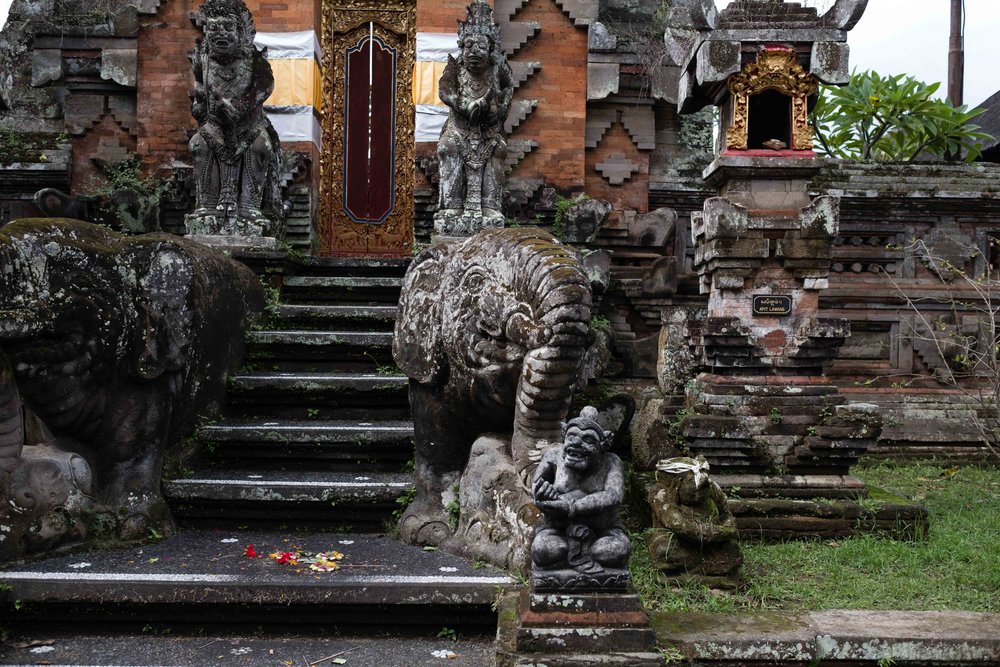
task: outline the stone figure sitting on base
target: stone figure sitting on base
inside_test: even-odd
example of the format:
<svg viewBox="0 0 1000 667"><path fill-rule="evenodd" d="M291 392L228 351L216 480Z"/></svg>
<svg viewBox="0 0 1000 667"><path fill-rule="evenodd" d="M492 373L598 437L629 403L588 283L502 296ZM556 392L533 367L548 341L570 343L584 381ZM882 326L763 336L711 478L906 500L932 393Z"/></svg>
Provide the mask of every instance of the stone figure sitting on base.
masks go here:
<svg viewBox="0 0 1000 667"><path fill-rule="evenodd" d="M656 484L650 491L649 502L653 510L653 531L648 543L649 554L662 582L679 585L690 581L713 588L734 589L742 583L738 572L744 560L737 541L737 528L735 519L729 510L725 494L718 485L708 477L709 465L704 458L677 457L660 461L657 465Z"/></svg>
<svg viewBox="0 0 1000 667"><path fill-rule="evenodd" d="M494 23L492 7L482 0L476 0L467 7L467 20L459 23L459 42L461 53L457 60L450 56L439 83L439 97L451 110L443 129L437 149L440 165L439 209L434 215L435 233L446 236L469 235L482 229L503 227L502 200L507 148L504 127L511 104L514 86L511 69L501 49L499 27Z"/></svg>
<svg viewBox="0 0 1000 667"><path fill-rule="evenodd" d="M282 162L279 138L262 107L274 88L274 79L265 51L258 51L253 44L255 31L251 14L242 0L207 0L201 7L205 40L199 40L191 59L196 83L191 112L199 126L189 145L195 161L196 210L185 219L188 235L260 237L280 237L281 200L279 180Z"/></svg>
<svg viewBox="0 0 1000 667"><path fill-rule="evenodd" d="M536 528L531 550L532 566L532 583L535 590L624 590L629 582L627 563L631 545L619 518L619 510L624 494L624 474L622 462L617 456L606 451L613 434L605 430L598 421L598 410L588 406L563 426L563 444L546 450L534 474L533 495L542 518Z"/></svg>

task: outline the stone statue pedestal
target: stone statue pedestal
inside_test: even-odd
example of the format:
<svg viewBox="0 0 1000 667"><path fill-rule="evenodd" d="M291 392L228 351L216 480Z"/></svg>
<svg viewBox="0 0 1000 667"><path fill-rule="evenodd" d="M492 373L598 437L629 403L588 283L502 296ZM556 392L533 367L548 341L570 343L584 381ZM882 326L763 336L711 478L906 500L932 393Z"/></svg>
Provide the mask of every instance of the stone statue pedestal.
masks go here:
<svg viewBox="0 0 1000 667"><path fill-rule="evenodd" d="M584 574L570 568L546 570L533 565L531 570L534 589L540 592L572 592L576 593L593 592L619 592L628 590L630 582L630 576L627 568L604 568L603 572L596 574Z"/></svg>
<svg viewBox="0 0 1000 667"><path fill-rule="evenodd" d="M282 246L277 238L269 237L232 236L220 235L198 234L189 234L184 238L221 250L280 250Z"/></svg>
<svg viewBox="0 0 1000 667"><path fill-rule="evenodd" d="M548 594L525 590L504 595L499 603L498 665L543 664L553 667L604 664L610 655L630 666L643 667L663 664L663 658L656 649L655 633L637 595L633 593L621 594L592 593Z"/></svg>

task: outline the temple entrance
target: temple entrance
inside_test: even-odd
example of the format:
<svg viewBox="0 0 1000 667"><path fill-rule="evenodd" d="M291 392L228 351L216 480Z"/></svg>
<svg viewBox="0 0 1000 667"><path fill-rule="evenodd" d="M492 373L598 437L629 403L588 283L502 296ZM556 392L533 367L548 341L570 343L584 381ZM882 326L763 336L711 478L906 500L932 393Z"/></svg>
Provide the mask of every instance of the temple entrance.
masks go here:
<svg viewBox="0 0 1000 667"><path fill-rule="evenodd" d="M413 184L414 116L412 91L415 33L415 0L391 0L379 3L337 0L324 3L323 40L323 152L321 162L320 249L324 255L353 256L410 256L413 238Z"/></svg>

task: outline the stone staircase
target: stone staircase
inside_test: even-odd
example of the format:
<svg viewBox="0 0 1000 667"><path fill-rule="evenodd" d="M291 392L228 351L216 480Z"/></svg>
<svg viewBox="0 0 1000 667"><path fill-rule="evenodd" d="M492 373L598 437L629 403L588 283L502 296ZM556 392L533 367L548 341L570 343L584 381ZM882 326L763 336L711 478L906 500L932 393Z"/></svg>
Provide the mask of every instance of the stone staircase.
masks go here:
<svg viewBox="0 0 1000 667"><path fill-rule="evenodd" d="M224 419L200 430L206 453L202 467L189 476L166 481L164 489L180 524L195 527L217 527L228 523L266 527L282 525L368 532L381 531L399 505L396 500L411 488L411 475L403 470L412 455L412 424L409 418L407 380L391 363L392 327L405 263L385 260L313 260L308 260L300 274L286 276L280 302L272 310L267 328L249 333L245 368L230 378L230 391Z"/></svg>
<svg viewBox="0 0 1000 667"><path fill-rule="evenodd" d="M86 553L51 559L0 572L0 586L10 586L9 599L18 599L18 611L6 620L29 641L40 618L51 624L89 622L97 632L120 622L129 626L119 646L135 633L135 625L173 628L174 635L216 628L226 643L252 623L268 635L277 627L313 628L371 638L374 627L379 635L433 637L444 629L476 641L475 656L490 654L483 641L495 631L497 592L515 584L508 574L475 565L449 554L404 545L392 537L393 515L412 489L412 422L409 414L407 380L391 361L392 328L405 265L403 260L329 260L306 258L285 276L281 297L264 328L249 333L245 367L230 378L230 390L222 418L199 429L204 452L192 469L164 481L163 488L178 525L178 535L153 544L100 554ZM339 550L345 555L341 570L321 573L276 563L268 553L295 549L310 551ZM245 550L251 543L263 558L247 558ZM428 653L425 660L407 664L435 664L441 661ZM461 641L441 647L462 654Z"/></svg>

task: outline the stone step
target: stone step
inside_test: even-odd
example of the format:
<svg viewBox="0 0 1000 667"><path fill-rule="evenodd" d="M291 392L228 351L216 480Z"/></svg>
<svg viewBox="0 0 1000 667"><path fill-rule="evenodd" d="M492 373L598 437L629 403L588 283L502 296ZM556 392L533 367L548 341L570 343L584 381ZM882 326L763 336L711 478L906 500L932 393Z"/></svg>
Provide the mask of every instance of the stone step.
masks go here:
<svg viewBox="0 0 1000 667"><path fill-rule="evenodd" d="M617 652L619 653L585 654L578 653L558 654L547 654L524 656L512 656L508 658L506 663L514 667L653 667L661 667L665 664L663 654L656 652ZM505 664L502 658L498 662L498 666Z"/></svg>
<svg viewBox="0 0 1000 667"><path fill-rule="evenodd" d="M282 330L250 332L247 337L247 347L246 358L249 365L264 368L270 366L276 370L291 363L308 368L312 363L318 371L322 365L346 369L351 368L393 367L391 351L393 332Z"/></svg>
<svg viewBox="0 0 1000 667"><path fill-rule="evenodd" d="M295 262L298 267L297 274L302 277L315 276L347 276L402 277L412 258L326 257L309 256L300 258Z"/></svg>
<svg viewBox="0 0 1000 667"><path fill-rule="evenodd" d="M402 277L376 275L372 276L334 275L309 275L305 276L286 276L283 283L282 298L286 302L322 302L326 301L347 302L366 302L371 303L380 302L395 304L398 300L402 283Z"/></svg>
<svg viewBox="0 0 1000 667"><path fill-rule="evenodd" d="M201 428L198 438L210 448L212 459L222 465L273 466L322 466L330 468L344 466L397 470L413 456L412 438L414 425L409 421L291 421L227 420Z"/></svg>
<svg viewBox="0 0 1000 667"><path fill-rule="evenodd" d="M396 305L338 304L291 304L279 303L274 312L274 320L278 326L294 329L307 329L385 331L393 331L397 309Z"/></svg>
<svg viewBox="0 0 1000 667"><path fill-rule="evenodd" d="M269 418L307 420L322 420L343 419L373 421L388 419L405 419L409 417L408 378L374 373L266 371L254 371L231 376L226 412L229 417L242 416L249 419L265 414Z"/></svg>
<svg viewBox="0 0 1000 667"><path fill-rule="evenodd" d="M401 504L398 499L407 495L412 487L412 475L408 473L392 473L358 469L349 471L202 470L189 477L163 481L163 491L179 524L195 527L219 527L225 525L289 525L297 527L310 526L341 530L381 531Z"/></svg>
<svg viewBox="0 0 1000 667"><path fill-rule="evenodd" d="M493 641L488 635L463 633L457 640L433 637L446 623L426 630L426 636L385 636L384 632L366 636L322 635L319 630L306 637L299 628L295 634L249 635L247 627L233 628L231 632L220 632L211 627L208 632L157 624L145 633L133 630L109 631L104 628L94 628L85 634L70 627L60 629L29 627L10 635L1 664L14 665L85 665L100 667L137 664L135 656L142 656L142 665L149 667L204 667L208 665L238 665L245 667L303 666L311 662L320 667L335 665L332 659L345 659L347 666L412 667L422 665L446 665L450 667L482 667L493 663L494 652Z"/></svg>
<svg viewBox="0 0 1000 667"><path fill-rule="evenodd" d="M300 534L233 530L187 530L163 541L132 548L51 558L0 572L0 598L8 605L18 600L17 622L35 628L38 621L108 622L229 624L255 627L276 624L333 628L378 627L384 632L422 625L437 632L443 625L454 629L495 627L495 612L490 610L497 591L514 585L506 573L489 568L477 569L463 559L441 551L426 551L381 535L333 533ZM336 550L343 554L339 570L314 572L306 565L279 564L270 553L301 550L316 552ZM247 545L253 545L259 558L245 556Z"/></svg>

